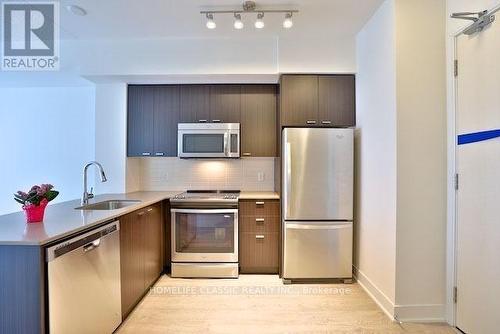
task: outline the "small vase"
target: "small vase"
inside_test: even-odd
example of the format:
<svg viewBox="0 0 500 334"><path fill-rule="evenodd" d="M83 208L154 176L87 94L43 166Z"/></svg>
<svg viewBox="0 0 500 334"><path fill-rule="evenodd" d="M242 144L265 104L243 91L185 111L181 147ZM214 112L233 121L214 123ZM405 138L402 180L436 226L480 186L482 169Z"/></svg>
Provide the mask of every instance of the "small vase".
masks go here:
<svg viewBox="0 0 500 334"><path fill-rule="evenodd" d="M26 215L27 223L33 223L42 222L44 218L44 214L46 206L47 206L48 202L45 198L44 200L42 200L38 206L32 204L23 206L23 210L24 210Z"/></svg>

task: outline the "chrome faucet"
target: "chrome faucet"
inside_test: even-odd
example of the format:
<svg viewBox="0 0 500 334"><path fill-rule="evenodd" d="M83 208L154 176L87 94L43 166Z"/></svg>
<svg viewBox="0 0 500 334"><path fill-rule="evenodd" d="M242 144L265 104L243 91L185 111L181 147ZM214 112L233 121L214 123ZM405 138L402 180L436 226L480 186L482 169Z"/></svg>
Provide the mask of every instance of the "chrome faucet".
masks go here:
<svg viewBox="0 0 500 334"><path fill-rule="evenodd" d="M87 163L84 168L83 171L83 186L84 190L82 200L81 202L83 206L84 205L88 204L89 200L90 199L94 198L93 190L92 187L89 193L87 190L87 172L88 168L92 165L96 165L99 169L101 182L106 182L107 180L104 170L101 164L95 161L90 161L92 162Z"/></svg>

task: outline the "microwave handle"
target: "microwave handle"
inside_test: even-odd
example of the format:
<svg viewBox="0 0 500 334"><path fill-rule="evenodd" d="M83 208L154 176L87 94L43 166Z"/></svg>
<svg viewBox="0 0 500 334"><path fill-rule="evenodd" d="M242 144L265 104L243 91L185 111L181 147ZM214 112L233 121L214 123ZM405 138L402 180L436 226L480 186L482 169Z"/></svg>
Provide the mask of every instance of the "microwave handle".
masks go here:
<svg viewBox="0 0 500 334"><path fill-rule="evenodd" d="M229 155L229 134L230 133L226 132L224 134L224 154L227 158Z"/></svg>

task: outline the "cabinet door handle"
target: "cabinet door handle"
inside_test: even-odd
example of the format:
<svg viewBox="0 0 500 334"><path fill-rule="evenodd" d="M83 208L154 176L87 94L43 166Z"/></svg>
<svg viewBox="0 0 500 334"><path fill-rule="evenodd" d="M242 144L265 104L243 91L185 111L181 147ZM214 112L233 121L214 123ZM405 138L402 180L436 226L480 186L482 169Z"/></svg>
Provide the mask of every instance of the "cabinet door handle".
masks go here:
<svg viewBox="0 0 500 334"><path fill-rule="evenodd" d="M212 120L212 122L217 123L221 123L221 120L217 119L213 119L215 120Z"/></svg>
<svg viewBox="0 0 500 334"><path fill-rule="evenodd" d="M164 153L162 152L159 152L155 153L155 156L164 156Z"/></svg>
<svg viewBox="0 0 500 334"><path fill-rule="evenodd" d="M263 239L266 237L263 235L256 235L256 237L255 235L256 239Z"/></svg>
<svg viewBox="0 0 500 334"><path fill-rule="evenodd" d="M307 119L306 124L316 124L317 121L315 120L308 120Z"/></svg>
<svg viewBox="0 0 500 334"><path fill-rule="evenodd" d="M261 205L263 205L266 203L262 201L258 201L254 203L258 206Z"/></svg>
<svg viewBox="0 0 500 334"><path fill-rule="evenodd" d="M147 212L152 212L153 210L153 208L149 208L148 207Z"/></svg>
<svg viewBox="0 0 500 334"><path fill-rule="evenodd" d="M244 156L251 156L252 154L248 152L241 154Z"/></svg>
<svg viewBox="0 0 500 334"><path fill-rule="evenodd" d="M209 121L205 119L201 119L199 120L198 121L198 122L203 123L205 123Z"/></svg>
<svg viewBox="0 0 500 334"><path fill-rule="evenodd" d="M263 218L257 218L254 220L258 223L264 223L265 219Z"/></svg>
<svg viewBox="0 0 500 334"><path fill-rule="evenodd" d="M330 120L324 120L320 122L323 124L324 124L328 125L332 123Z"/></svg>
<svg viewBox="0 0 500 334"><path fill-rule="evenodd" d="M149 152L144 152L143 151L142 156L149 156L152 154Z"/></svg>
<svg viewBox="0 0 500 334"><path fill-rule="evenodd" d="M145 215L144 214L144 212L142 211L136 214L139 216Z"/></svg>

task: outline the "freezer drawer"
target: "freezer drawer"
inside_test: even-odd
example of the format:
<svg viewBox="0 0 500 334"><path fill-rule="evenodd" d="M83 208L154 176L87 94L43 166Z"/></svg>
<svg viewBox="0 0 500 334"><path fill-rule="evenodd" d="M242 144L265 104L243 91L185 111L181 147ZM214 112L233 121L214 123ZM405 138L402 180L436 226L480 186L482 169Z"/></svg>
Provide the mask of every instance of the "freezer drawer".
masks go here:
<svg viewBox="0 0 500 334"><path fill-rule="evenodd" d="M285 279L314 279L337 278L352 278L352 250L353 228L352 222L284 222L284 262L283 275Z"/></svg>

